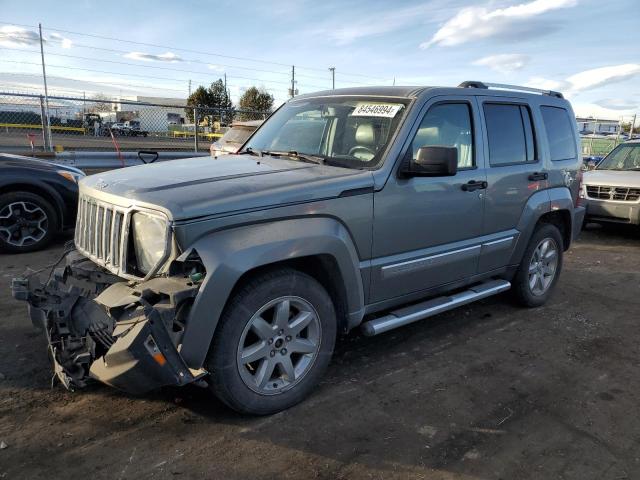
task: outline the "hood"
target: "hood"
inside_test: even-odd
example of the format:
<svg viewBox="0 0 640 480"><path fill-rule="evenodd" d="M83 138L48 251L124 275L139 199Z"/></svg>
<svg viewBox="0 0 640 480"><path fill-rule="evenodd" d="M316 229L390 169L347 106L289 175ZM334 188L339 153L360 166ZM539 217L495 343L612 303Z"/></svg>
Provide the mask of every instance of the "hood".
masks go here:
<svg viewBox="0 0 640 480"><path fill-rule="evenodd" d="M77 168L55 163L48 160L43 160L25 156L4 153L0 153L0 166L19 168L49 172L55 172L60 170L64 170L81 175L85 175L81 170Z"/></svg>
<svg viewBox="0 0 640 480"><path fill-rule="evenodd" d="M583 176L583 183L587 185L617 186L626 187L640 187L640 171L631 171L601 170L595 170L585 172Z"/></svg>
<svg viewBox="0 0 640 480"><path fill-rule="evenodd" d="M347 190L373 187L372 172L304 163L300 161L269 157L259 157L247 155L225 155L215 160L209 157L201 157L169 161L114 170L87 177L80 182L81 192L125 206L140 204L161 209L167 212L173 220L184 220L233 212L257 209L337 197Z"/></svg>

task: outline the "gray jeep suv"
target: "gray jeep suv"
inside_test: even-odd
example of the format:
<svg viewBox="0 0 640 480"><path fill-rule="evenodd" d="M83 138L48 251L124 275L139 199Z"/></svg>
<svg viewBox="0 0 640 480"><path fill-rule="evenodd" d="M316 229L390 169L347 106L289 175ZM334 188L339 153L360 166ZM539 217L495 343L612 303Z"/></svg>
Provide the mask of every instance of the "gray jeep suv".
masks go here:
<svg viewBox="0 0 640 480"><path fill-rule="evenodd" d="M365 335L374 335L510 289L524 307L542 306L558 281L564 253L581 227L585 209L578 204L580 166L578 133L570 104L558 93L468 81L455 88L427 87L384 87L335 90L295 97L277 110L249 139L238 153L217 159L197 158L115 170L82 179L75 242L43 283L36 275L13 280L14 297L28 302L32 322L45 330L56 375L69 388L80 388L95 379L133 394L167 385L205 384L228 406L245 413L268 414L290 407L308 395L329 364L337 334L361 326Z"/></svg>

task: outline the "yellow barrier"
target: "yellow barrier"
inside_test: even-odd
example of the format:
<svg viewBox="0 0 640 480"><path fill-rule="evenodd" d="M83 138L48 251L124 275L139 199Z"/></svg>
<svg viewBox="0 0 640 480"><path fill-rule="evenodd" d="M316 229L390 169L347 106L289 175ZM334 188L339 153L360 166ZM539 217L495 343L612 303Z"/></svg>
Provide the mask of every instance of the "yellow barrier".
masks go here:
<svg viewBox="0 0 640 480"><path fill-rule="evenodd" d="M11 128L37 129L42 129L42 125L32 124L18 124L4 123L0 123L0 128L4 127ZM81 127L73 127L55 126L51 126L51 130L70 131L77 131L85 133L85 129Z"/></svg>
<svg viewBox="0 0 640 480"><path fill-rule="evenodd" d="M195 133L191 131L177 131L175 130L170 133L172 133L174 138L177 137L192 137L196 134ZM223 136L223 134L219 133L207 133L201 132L203 133L198 133L198 136L204 138L210 139L215 138L219 138Z"/></svg>

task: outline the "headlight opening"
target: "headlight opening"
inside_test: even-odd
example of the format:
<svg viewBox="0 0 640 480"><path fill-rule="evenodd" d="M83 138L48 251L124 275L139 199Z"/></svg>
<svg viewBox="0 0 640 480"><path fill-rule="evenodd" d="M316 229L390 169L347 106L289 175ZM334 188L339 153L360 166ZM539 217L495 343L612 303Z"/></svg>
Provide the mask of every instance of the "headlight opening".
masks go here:
<svg viewBox="0 0 640 480"><path fill-rule="evenodd" d="M169 225L167 219L161 215L138 211L132 214L131 218L129 240L130 238L130 245L129 256L130 260L127 264L129 268L135 270L128 273L138 273L143 275L147 275L160 267L161 262L165 259L169 246Z"/></svg>

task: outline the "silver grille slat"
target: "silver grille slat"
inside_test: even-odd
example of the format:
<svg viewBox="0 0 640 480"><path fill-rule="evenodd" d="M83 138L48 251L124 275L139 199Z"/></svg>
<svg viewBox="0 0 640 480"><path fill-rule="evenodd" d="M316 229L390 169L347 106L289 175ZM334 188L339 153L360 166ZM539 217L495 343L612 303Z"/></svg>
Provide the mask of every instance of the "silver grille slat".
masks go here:
<svg viewBox="0 0 640 480"><path fill-rule="evenodd" d="M609 200L627 202L638 202L640 199L640 188L628 187L593 185L587 185L586 187L587 197L590 198L600 200Z"/></svg>
<svg viewBox="0 0 640 480"><path fill-rule="evenodd" d="M122 264L121 253L121 247L125 233L124 229L126 213L126 209L98 201L82 195L79 201L75 239L76 248L91 259L106 267L117 271Z"/></svg>

